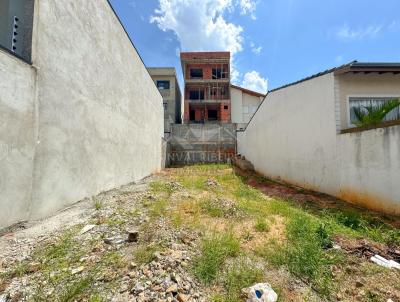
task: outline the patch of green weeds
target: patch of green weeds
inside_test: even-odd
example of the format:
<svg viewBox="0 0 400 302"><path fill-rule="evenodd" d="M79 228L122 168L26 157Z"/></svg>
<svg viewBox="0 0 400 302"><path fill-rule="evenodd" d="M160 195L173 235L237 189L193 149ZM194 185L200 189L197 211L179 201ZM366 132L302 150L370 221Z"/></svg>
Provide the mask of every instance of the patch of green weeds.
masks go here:
<svg viewBox="0 0 400 302"><path fill-rule="evenodd" d="M238 199L254 200L258 200L260 192L257 190L251 187L244 184L240 184L238 188L237 187L234 193L234 196Z"/></svg>
<svg viewBox="0 0 400 302"><path fill-rule="evenodd" d="M323 212L322 217L331 223L336 230L337 233L346 233L350 235L361 236L365 236L375 241L382 242L387 244L400 246L400 230L394 228L387 224L379 218L358 212L349 210L329 210Z"/></svg>
<svg viewBox="0 0 400 302"><path fill-rule="evenodd" d="M258 217L254 226L255 230L258 232L268 232L269 230L269 225L266 220L266 219L262 217Z"/></svg>
<svg viewBox="0 0 400 302"><path fill-rule="evenodd" d="M170 183L163 181L155 181L151 183L150 184L150 192L152 192L154 194L166 194L169 196L173 193L174 189L171 185Z"/></svg>
<svg viewBox="0 0 400 302"><path fill-rule="evenodd" d="M161 216L164 215L169 204L169 200L165 198L158 198L151 204L149 213L152 218L156 218Z"/></svg>
<svg viewBox="0 0 400 302"><path fill-rule="evenodd" d="M317 228L316 231L317 236L319 241L320 242L323 249L333 248L333 242L331 238L330 232L327 225L323 223L320 223Z"/></svg>
<svg viewBox="0 0 400 302"><path fill-rule="evenodd" d="M94 204L95 209L98 210L102 209L103 205L102 202L98 199L97 198L93 198Z"/></svg>
<svg viewBox="0 0 400 302"><path fill-rule="evenodd" d="M157 245L143 245L138 247L138 249L134 252L134 256L135 260L138 264L147 264L151 262L155 259L155 253L162 250L161 246Z"/></svg>
<svg viewBox="0 0 400 302"><path fill-rule="evenodd" d="M240 244L236 237L231 233L225 233L223 234L215 234L211 236L207 237L202 240L201 247L201 254L198 258L194 260L194 272L197 278L203 282L209 284L214 281L217 275L224 263L227 258L237 256L239 252L240 248Z"/></svg>
<svg viewBox="0 0 400 302"><path fill-rule="evenodd" d="M108 219L107 220L107 224L111 227L116 227L121 226L127 223L126 222L126 221L122 219L116 218L110 218Z"/></svg>
<svg viewBox="0 0 400 302"><path fill-rule="evenodd" d="M83 277L71 282L67 285L64 288L60 294L58 301L63 302L68 302L78 300L78 297L82 294L88 289L90 288L93 283L93 276L89 275L90 276Z"/></svg>
<svg viewBox="0 0 400 302"><path fill-rule="evenodd" d="M292 217L289 221L286 230L287 240L285 245L281 246L277 243L270 243L270 247L263 252L271 264L280 265L286 265L293 274L307 280L315 286L325 296L329 295L331 288L331 282L332 278L329 265L336 261L336 257L329 257L324 249L330 236L326 228L318 224L318 220L314 219L308 215L305 214Z"/></svg>
<svg viewBox="0 0 400 302"><path fill-rule="evenodd" d="M222 208L218 206L218 204L217 203L212 201L213 200L207 200L201 203L201 208L203 212L211 216L212 217L224 217L224 212Z"/></svg>
<svg viewBox="0 0 400 302"><path fill-rule="evenodd" d="M205 189L205 182L207 181L208 177L206 176L197 176L189 175L185 175L180 178L179 179L180 184L181 183L184 188L191 190L191 189L201 191Z"/></svg>
<svg viewBox="0 0 400 302"><path fill-rule="evenodd" d="M125 264L124 263L123 258L121 254L115 251L111 251L104 254L104 255L101 260L101 265L108 268L111 267L118 269L116 268L123 268Z"/></svg>
<svg viewBox="0 0 400 302"><path fill-rule="evenodd" d="M367 291L366 296L367 301L372 302L376 302L381 301L378 294L375 293L371 291Z"/></svg>
<svg viewBox="0 0 400 302"><path fill-rule="evenodd" d="M224 302L238 302L242 301L240 295L242 289L263 281L264 275L263 270L253 265L244 259L239 259L239 261L235 261L227 270L223 278L223 284L226 291Z"/></svg>
<svg viewBox="0 0 400 302"><path fill-rule="evenodd" d="M102 297L98 294L96 294L92 295L89 299L88 302L102 302L104 301Z"/></svg>

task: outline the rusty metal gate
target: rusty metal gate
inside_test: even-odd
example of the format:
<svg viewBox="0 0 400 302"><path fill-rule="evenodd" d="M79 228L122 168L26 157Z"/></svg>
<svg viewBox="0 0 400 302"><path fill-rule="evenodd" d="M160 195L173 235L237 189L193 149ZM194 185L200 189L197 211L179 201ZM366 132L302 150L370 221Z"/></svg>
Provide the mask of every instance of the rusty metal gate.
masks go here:
<svg viewBox="0 0 400 302"><path fill-rule="evenodd" d="M180 165L198 163L223 163L228 162L236 155L236 126L233 124L188 124L184 125L172 125L171 132L168 143L169 143L167 162L171 165Z"/></svg>

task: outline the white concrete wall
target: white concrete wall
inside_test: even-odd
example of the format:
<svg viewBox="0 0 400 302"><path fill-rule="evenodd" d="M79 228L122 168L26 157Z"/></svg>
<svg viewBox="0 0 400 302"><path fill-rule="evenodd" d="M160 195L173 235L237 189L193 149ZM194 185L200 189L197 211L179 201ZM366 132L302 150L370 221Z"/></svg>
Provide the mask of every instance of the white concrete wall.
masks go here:
<svg viewBox="0 0 400 302"><path fill-rule="evenodd" d="M258 172L273 178L279 178L291 183L336 196L369 208L393 214L400 214L400 144L400 126L373 130L350 134L337 134L336 127L335 97L334 74L329 74L270 93L244 132L238 132L238 152L252 162Z"/></svg>
<svg viewBox="0 0 400 302"><path fill-rule="evenodd" d="M7 188L11 193L2 196L0 216L4 216L4 208L15 208L13 204L24 198L24 207L13 211L13 217L0 217L0 227L27 218L41 218L81 199L142 178L161 169L161 142L163 135L163 115L162 98L140 58L106 0L91 1L81 0L36 0L33 43L33 65L37 68L36 95L34 100L33 76L29 66L12 76L8 75L8 93L0 90L1 105L10 106L16 97L27 108L17 109L23 113L11 119L9 129L12 123L25 123L25 116L32 116L33 101L37 104L35 113L37 130L32 140L32 131L20 134L28 137L21 139L29 147L34 139L36 143L30 182L20 175L17 164L9 164L14 171L8 172L22 186L32 182L32 192L19 197L15 195L16 189ZM12 71L21 64L13 58L14 62L8 67ZM24 166L29 164L28 158L14 160ZM17 81L21 82L23 90L16 86ZM0 64L4 64L4 59L0 57ZM20 128L30 128L25 124Z"/></svg>
<svg viewBox="0 0 400 302"><path fill-rule="evenodd" d="M243 104L242 91L233 87L230 88L231 106L231 119L232 123L244 123L243 120L243 113L242 108Z"/></svg>
<svg viewBox="0 0 400 302"><path fill-rule="evenodd" d="M323 187L326 192L335 193L337 178L329 169L334 163L336 156L335 146L336 137L334 107L333 75L329 74L322 77L270 93L247 128L244 139L238 141L238 151L254 164L256 170L271 177L283 179L292 183L297 183L314 189Z"/></svg>
<svg viewBox="0 0 400 302"><path fill-rule="evenodd" d="M12 56L8 53L0 50L0 193L0 227L8 225L19 220L27 219L29 214L33 167L34 145L34 133L35 129L34 116L35 82L36 73L34 68L18 59Z"/></svg>
<svg viewBox="0 0 400 302"><path fill-rule="evenodd" d="M337 196L354 203L359 204L372 209L383 211L387 213L400 214L400 126L392 126L392 127L377 129L355 133L343 134L338 134L337 147L337 168L340 172L340 184Z"/></svg>

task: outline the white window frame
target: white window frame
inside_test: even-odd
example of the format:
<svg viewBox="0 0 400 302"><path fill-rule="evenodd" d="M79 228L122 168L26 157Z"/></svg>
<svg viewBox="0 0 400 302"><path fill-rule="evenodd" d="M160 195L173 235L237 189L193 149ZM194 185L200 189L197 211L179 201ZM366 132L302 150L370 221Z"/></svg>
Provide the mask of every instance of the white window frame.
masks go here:
<svg viewBox="0 0 400 302"><path fill-rule="evenodd" d="M351 121L350 102L350 98L386 98L399 99L400 97L399 95L396 96L392 94L364 94L360 95L359 94L355 95L348 95L346 96L347 116L347 121L348 127L356 127L356 125L352 124Z"/></svg>

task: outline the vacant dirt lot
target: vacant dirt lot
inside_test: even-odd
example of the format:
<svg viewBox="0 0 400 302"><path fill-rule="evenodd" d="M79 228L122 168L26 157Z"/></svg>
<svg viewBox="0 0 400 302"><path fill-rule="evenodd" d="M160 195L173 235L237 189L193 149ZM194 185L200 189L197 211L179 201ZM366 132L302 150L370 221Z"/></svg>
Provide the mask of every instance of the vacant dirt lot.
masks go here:
<svg viewBox="0 0 400 302"><path fill-rule="evenodd" d="M47 220L4 232L0 238L0 301L222 301L242 301L241 289L258 282L268 282L278 294L281 301L400 301L400 271L381 267L368 260L375 253L396 261L400 260L400 242L399 219L359 209L334 198L278 183L257 175L244 173L226 165L205 165L172 169L150 178L140 185L130 185L101 194Z"/></svg>

